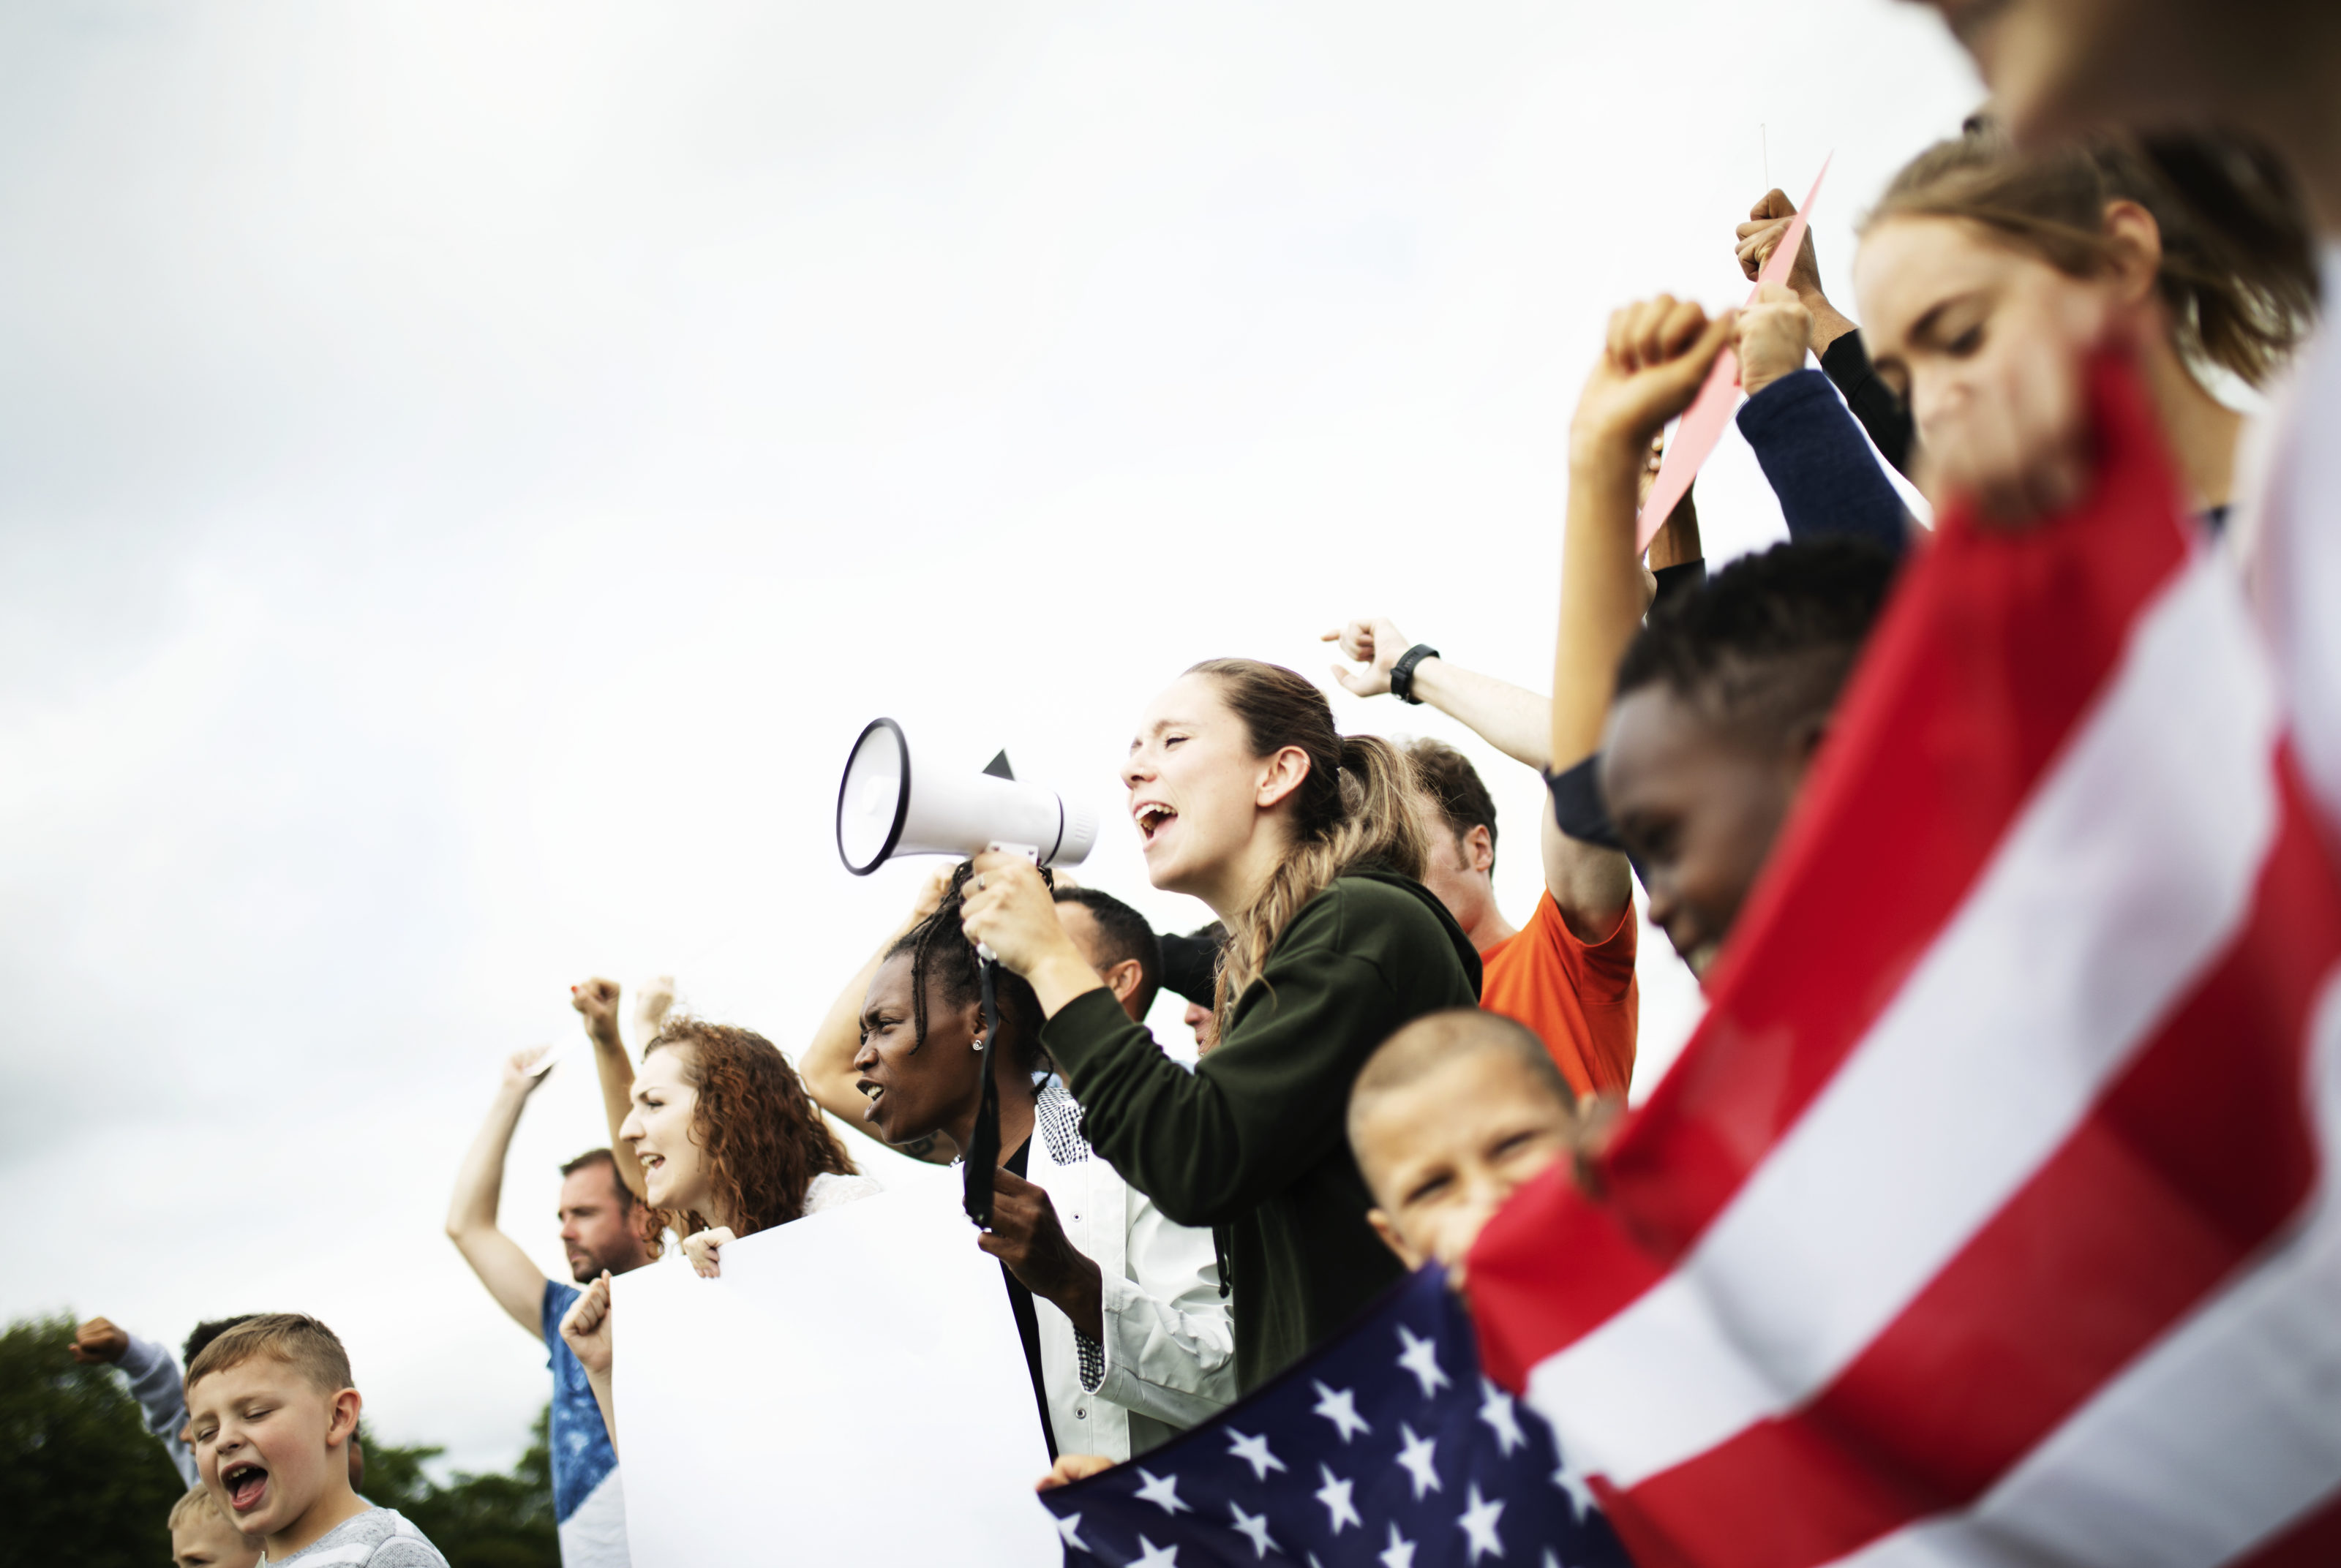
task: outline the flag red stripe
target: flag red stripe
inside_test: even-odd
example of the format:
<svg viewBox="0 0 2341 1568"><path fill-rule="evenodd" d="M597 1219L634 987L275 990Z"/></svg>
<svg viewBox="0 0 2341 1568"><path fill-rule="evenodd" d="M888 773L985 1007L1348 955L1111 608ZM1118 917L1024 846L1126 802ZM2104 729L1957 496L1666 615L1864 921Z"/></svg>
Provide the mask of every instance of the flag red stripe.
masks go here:
<svg viewBox="0 0 2341 1568"><path fill-rule="evenodd" d="M2309 1513L2251 1553L2232 1564L2230 1568L2331 1568L2341 1562L2341 1491L2335 1492Z"/></svg>
<svg viewBox="0 0 2341 1568"><path fill-rule="evenodd" d="M1710 1013L1676 1065L1604 1162L1609 1200L1586 1222L1560 1218L1574 1204L1514 1201L1484 1231L1469 1264L1488 1365L1518 1388L1526 1369L1599 1325L1665 1275L1842 1065L1962 901L2010 823L2121 658L2132 620L2186 562L2168 475L2138 392L2111 368L2098 375L2107 460L2098 491L2077 514L2035 534L1985 534L1957 516L1908 569L1841 705L1836 728L1712 978ZM1596 1266L1557 1265L1554 1225L1566 1224L1575 1256L1604 1225L1619 1227ZM1881 901L1876 878L1879 865L1896 868L1892 896Z"/></svg>
<svg viewBox="0 0 2341 1568"><path fill-rule="evenodd" d="M1830 1561L1915 1518L1968 1504L2116 1372L2280 1230L2314 1190L2319 1160L2301 1096L2310 1008L2341 955L2341 894L2324 868L2313 812L2286 757L2280 769L2284 825L2263 868L2251 914L2219 963L2107 1091L2090 1116L1945 1270L1820 1396L1794 1415L1761 1424L1627 1493L1618 1512L1642 1515L1641 1539L1663 1525L1684 1560L1741 1568L1794 1568Z"/></svg>

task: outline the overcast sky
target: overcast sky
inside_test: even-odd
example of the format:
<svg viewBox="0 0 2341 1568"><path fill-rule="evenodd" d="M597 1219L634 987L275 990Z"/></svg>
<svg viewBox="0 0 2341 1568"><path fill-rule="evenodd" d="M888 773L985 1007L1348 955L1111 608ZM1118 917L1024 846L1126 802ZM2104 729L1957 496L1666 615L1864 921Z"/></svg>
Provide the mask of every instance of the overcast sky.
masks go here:
<svg viewBox="0 0 2341 1568"><path fill-rule="evenodd" d="M569 982L675 972L692 1007L794 1046L911 894L914 868L849 878L829 836L837 769L862 723L892 713L937 758L978 767L994 748L1097 805L1105 825L1086 877L1180 928L1207 912L1147 888L1113 770L1145 699L1198 657L1247 653L1324 676L1320 630L1378 610L1459 662L1543 689L1552 645L1568 415L1609 307L1659 288L1736 303L1730 228L1770 180L1798 194L1836 149L1816 236L1842 301L1854 218L1902 159L1956 125L1979 92L1928 13L1886 0L1483 5L335 5L168 3L0 6L0 963L8 1111L0 1190L31 1242L0 1275L0 1314L99 1313L174 1344L201 1315L312 1310L346 1337L377 1428L475 1467L508 1463L545 1392L542 1352L499 1314L440 1233L451 1178L507 1050L573 1034ZM514 1146L504 1224L550 1269L556 1162L604 1137L590 1081L572 1067L539 1093ZM1539 782L1427 710L1339 698L1344 726L1463 740L1494 789L1511 842L1498 880L1515 919L1533 899ZM1711 559L1778 538L1778 512L1735 435L1699 486ZM1645 930L1645 1065L1669 1058L1698 1005L1660 934Z"/></svg>

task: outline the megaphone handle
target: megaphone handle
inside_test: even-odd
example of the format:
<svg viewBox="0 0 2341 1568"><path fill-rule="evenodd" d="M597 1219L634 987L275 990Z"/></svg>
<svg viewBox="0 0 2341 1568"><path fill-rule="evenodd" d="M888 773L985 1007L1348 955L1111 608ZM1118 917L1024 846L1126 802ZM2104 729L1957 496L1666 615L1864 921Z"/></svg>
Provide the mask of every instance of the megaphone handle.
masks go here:
<svg viewBox="0 0 2341 1568"><path fill-rule="evenodd" d="M993 1070L998 1032L998 1016L994 979L998 962L987 956L980 968L981 1007L984 1033L981 1068L982 1078L979 1112L963 1160L963 1208L978 1229L990 1229L993 1192L993 1173L999 1162L1001 1136L998 1090Z"/></svg>
<svg viewBox="0 0 2341 1568"><path fill-rule="evenodd" d="M1037 868L1039 864L1039 850L1037 847L995 840L987 845L987 852L1002 852L1021 855ZM987 945L980 942L976 945L978 953L987 966L995 965L998 958ZM988 968L984 978L987 1015L987 1041L991 1027L991 976Z"/></svg>

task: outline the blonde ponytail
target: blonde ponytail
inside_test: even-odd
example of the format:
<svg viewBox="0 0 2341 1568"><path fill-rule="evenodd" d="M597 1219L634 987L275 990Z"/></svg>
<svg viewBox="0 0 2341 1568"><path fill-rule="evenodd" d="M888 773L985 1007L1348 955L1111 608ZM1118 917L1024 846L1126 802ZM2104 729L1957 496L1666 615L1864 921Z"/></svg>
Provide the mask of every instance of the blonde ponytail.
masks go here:
<svg viewBox="0 0 2341 1568"><path fill-rule="evenodd" d="M1428 851L1412 803L1413 769L1400 750L1378 736L1340 737L1322 691L1290 670L1255 660L1204 660L1187 672L1214 677L1229 707L1247 726L1255 756L1266 757L1290 746L1305 752L1310 771L1294 793L1295 841L1250 908L1230 921L1216 978L1215 1007L1222 1031L1230 1026L1235 1001L1261 973L1280 936L1301 908L1347 870L1365 863L1419 879Z"/></svg>

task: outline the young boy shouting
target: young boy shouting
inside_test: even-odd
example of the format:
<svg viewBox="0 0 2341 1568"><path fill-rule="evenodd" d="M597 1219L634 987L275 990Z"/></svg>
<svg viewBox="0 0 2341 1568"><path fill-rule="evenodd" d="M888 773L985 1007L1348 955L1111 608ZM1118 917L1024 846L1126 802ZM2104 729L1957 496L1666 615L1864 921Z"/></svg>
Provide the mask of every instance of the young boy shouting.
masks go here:
<svg viewBox="0 0 2341 1568"><path fill-rule="evenodd" d="M1575 1149L1582 1126L1574 1095L1537 1034L1508 1017L1460 1007L1425 1015L1397 1031L1370 1057L1351 1086L1347 1131L1354 1156L1375 1201L1367 1219L1410 1270L1436 1260L1459 1285L1464 1260L1482 1227L1512 1191Z"/></svg>
<svg viewBox="0 0 2341 1568"><path fill-rule="evenodd" d="M362 1404L343 1345L328 1327L305 1315L259 1315L226 1331L204 1348L188 1368L185 1385L194 1445L204 1481L237 1532L264 1538L263 1563L349 1565L353 1568L448 1568L445 1558L397 1512L375 1508L356 1494L350 1484L347 1447L355 1434Z"/></svg>
<svg viewBox="0 0 2341 1568"><path fill-rule="evenodd" d="M261 1559L260 1541L238 1531L229 1521L212 1492L199 1483L174 1503L168 1519L174 1568L253 1568Z"/></svg>

